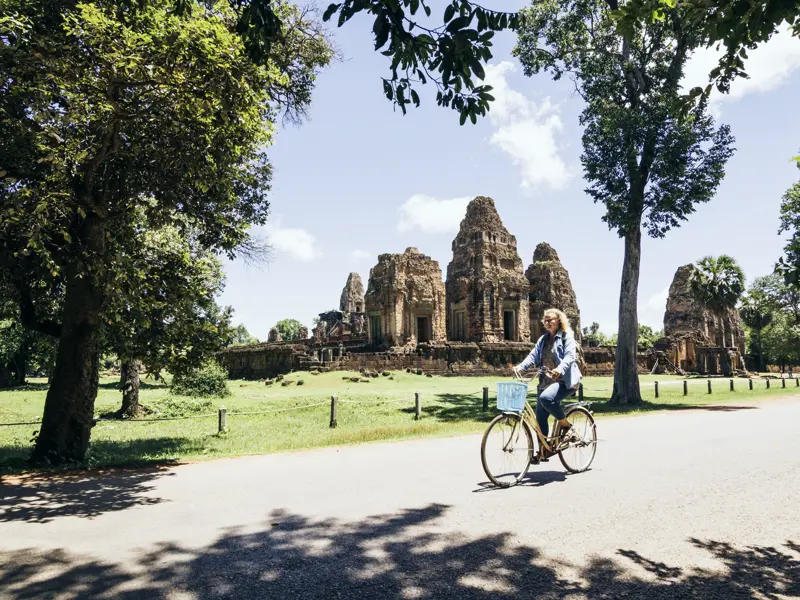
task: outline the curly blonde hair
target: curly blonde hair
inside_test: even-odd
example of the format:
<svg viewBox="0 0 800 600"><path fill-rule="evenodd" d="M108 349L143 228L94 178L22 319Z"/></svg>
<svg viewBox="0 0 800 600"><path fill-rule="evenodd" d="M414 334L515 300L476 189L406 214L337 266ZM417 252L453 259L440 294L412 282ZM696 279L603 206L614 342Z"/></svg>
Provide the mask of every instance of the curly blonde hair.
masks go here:
<svg viewBox="0 0 800 600"><path fill-rule="evenodd" d="M544 318L548 315L554 315L558 318L559 322L559 329L564 332L570 335L574 336L573 330L571 328L570 323L568 318L564 312L556 308L549 308L544 311L543 316L543 325L544 323Z"/></svg>

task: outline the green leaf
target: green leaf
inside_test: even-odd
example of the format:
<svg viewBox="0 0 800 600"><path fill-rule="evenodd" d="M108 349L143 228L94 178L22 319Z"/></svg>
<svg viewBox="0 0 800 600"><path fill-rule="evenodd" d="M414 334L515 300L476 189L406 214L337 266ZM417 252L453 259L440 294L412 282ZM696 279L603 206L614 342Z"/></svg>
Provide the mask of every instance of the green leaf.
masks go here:
<svg viewBox="0 0 800 600"><path fill-rule="evenodd" d="M469 25L472 19L471 14L470 16L460 17L452 20L447 27L447 31L453 33L465 28Z"/></svg>
<svg viewBox="0 0 800 600"><path fill-rule="evenodd" d="M426 4L424 7L424 10L426 14L426 16L430 17L431 15L431 10Z"/></svg>
<svg viewBox="0 0 800 600"><path fill-rule="evenodd" d="M473 72L478 79L483 80L485 77L485 72L483 67L479 60L474 57L472 57L470 61L470 66Z"/></svg>
<svg viewBox="0 0 800 600"><path fill-rule="evenodd" d="M420 107L420 101L419 97L417 93L414 89L411 89L410 92L412 100L416 107Z"/></svg>
<svg viewBox="0 0 800 600"><path fill-rule="evenodd" d="M462 127L465 123L467 118L467 113L464 111L462 111L460 117L460 123L459 123Z"/></svg>
<svg viewBox="0 0 800 600"><path fill-rule="evenodd" d="M445 23L450 22L453 17L455 13L455 4L451 4L446 7L444 14L443 21Z"/></svg>
<svg viewBox="0 0 800 600"><path fill-rule="evenodd" d="M373 27L373 32L375 36L375 44L374 48L376 51L384 46L388 38L390 31L387 21L381 15L375 19Z"/></svg>
<svg viewBox="0 0 800 600"><path fill-rule="evenodd" d="M327 22L335 12L340 8L340 4L329 4L323 15L323 22Z"/></svg>

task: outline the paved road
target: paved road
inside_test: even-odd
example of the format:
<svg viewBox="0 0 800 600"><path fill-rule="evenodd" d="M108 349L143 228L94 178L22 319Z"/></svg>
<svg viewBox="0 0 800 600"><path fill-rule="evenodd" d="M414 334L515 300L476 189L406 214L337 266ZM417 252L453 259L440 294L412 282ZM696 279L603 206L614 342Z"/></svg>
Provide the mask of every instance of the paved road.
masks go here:
<svg viewBox="0 0 800 600"><path fill-rule="evenodd" d="M645 598L653 600L684 598L800 598L800 401L786 398L759 405L655 414L639 417L601 420L598 428L601 441L592 471L566 477L557 459L535 469L524 485L503 491L488 488L479 461L479 436L424 440L214 461L167 469L65 479L58 482L6 479L0 487L0 598L351 599Z"/></svg>

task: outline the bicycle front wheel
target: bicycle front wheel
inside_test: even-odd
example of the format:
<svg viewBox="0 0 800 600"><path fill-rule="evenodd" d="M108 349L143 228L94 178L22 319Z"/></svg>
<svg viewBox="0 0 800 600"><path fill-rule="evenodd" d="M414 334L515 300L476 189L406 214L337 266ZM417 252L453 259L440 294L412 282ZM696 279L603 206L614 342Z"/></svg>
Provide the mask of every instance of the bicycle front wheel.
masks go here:
<svg viewBox="0 0 800 600"><path fill-rule="evenodd" d="M481 457L484 470L491 482L500 487L506 488L518 484L524 477L529 469L534 452L533 439L529 425L519 416L507 414L500 414L488 426L483 436L481 447Z"/></svg>
<svg viewBox="0 0 800 600"><path fill-rule="evenodd" d="M577 407L568 411L565 418L571 423L572 427L558 453L561 461L566 470L573 473L585 472L590 466L595 456L597 439L595 422L591 414L585 408Z"/></svg>

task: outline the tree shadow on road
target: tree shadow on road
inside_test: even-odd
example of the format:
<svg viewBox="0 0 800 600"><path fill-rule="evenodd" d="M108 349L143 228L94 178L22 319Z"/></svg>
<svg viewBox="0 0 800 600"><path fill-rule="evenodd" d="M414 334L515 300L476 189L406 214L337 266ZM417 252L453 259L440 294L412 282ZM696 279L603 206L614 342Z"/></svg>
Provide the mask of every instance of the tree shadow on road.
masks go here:
<svg viewBox="0 0 800 600"><path fill-rule="evenodd" d="M134 469L110 469L31 474L0 477L0 523L18 521L38 523L46 523L58 518L72 516L91 518L110 512L122 511L135 506L159 504L163 499L146 495L154 488L153 482L160 477L171 475L164 466Z"/></svg>
<svg viewBox="0 0 800 600"><path fill-rule="evenodd" d="M620 550L615 556L594 558L579 566L549 559L536 547L525 545L504 532L477 538L436 531L436 520L445 514L447 506L431 505L424 508L371 517L356 522L317 520L283 511L273 513L262 531L250 533L230 529L208 547L197 549L165 544L122 565L74 555L66 551L42 552L35 550L0 553L0 588L9 600L53 597L57 591L60 598L162 599L171 596L210 599L385 600L412 598L444 600L487 600L527 598L547 599L644 598L648 600L673 600L677 598L722 598L730 600L800 596L800 546L790 541L783 547L738 547L718 541L688 540L688 544L707 553L719 563L719 570L674 567L629 550Z"/></svg>

